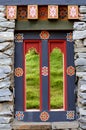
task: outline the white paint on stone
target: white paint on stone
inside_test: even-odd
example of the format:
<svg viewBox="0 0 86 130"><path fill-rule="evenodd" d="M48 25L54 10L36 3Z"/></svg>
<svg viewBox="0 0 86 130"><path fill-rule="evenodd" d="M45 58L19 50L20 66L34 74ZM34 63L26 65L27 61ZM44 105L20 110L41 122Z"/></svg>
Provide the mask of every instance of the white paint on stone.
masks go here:
<svg viewBox="0 0 86 130"><path fill-rule="evenodd" d="M2 102L11 101L9 102L13 101L13 96L12 95L10 96L6 96L0 97L0 102Z"/></svg>
<svg viewBox="0 0 86 130"><path fill-rule="evenodd" d="M4 21L2 22L0 22L0 27L10 28L14 28L15 27L15 23L10 21L5 21L7 22Z"/></svg>
<svg viewBox="0 0 86 130"><path fill-rule="evenodd" d="M0 130L12 130L11 125L9 124L0 124Z"/></svg>
<svg viewBox="0 0 86 130"><path fill-rule="evenodd" d="M86 59L84 58L77 58L75 61L75 66L77 66L86 65Z"/></svg>
<svg viewBox="0 0 86 130"><path fill-rule="evenodd" d="M84 39L83 42L84 46L86 46L86 39Z"/></svg>
<svg viewBox="0 0 86 130"><path fill-rule="evenodd" d="M86 38L86 30L82 31L73 31L73 39L75 40L82 39Z"/></svg>
<svg viewBox="0 0 86 130"><path fill-rule="evenodd" d="M0 97L11 96L12 95L11 91L7 88L2 88L4 89L0 89Z"/></svg>
<svg viewBox="0 0 86 130"><path fill-rule="evenodd" d="M9 47L13 46L13 42L2 42L4 43L0 43L0 50L3 50L1 51L6 50L8 49L6 48L11 48Z"/></svg>
<svg viewBox="0 0 86 130"><path fill-rule="evenodd" d="M9 55L10 56L14 54L14 47L13 47L9 49L5 51L4 50L4 54Z"/></svg>
<svg viewBox="0 0 86 130"><path fill-rule="evenodd" d="M11 122L12 118L12 117L1 116L0 119L0 124L7 124Z"/></svg>
<svg viewBox="0 0 86 130"><path fill-rule="evenodd" d="M0 103L0 116L4 116L9 115L11 118L13 111L13 104L8 102L4 103L6 102L2 103Z"/></svg>
<svg viewBox="0 0 86 130"><path fill-rule="evenodd" d="M8 58L8 59L3 60L5 59L0 59L0 63L1 67L3 65L12 65L13 63L12 58Z"/></svg>
<svg viewBox="0 0 86 130"><path fill-rule="evenodd" d="M14 33L12 32L0 32L0 42L11 41L15 40L14 39Z"/></svg>
<svg viewBox="0 0 86 130"><path fill-rule="evenodd" d="M73 28L75 30L81 31L86 30L86 23L84 22L75 22Z"/></svg>
<svg viewBox="0 0 86 130"><path fill-rule="evenodd" d="M2 52L0 52L0 59L4 59L4 60L10 57Z"/></svg>

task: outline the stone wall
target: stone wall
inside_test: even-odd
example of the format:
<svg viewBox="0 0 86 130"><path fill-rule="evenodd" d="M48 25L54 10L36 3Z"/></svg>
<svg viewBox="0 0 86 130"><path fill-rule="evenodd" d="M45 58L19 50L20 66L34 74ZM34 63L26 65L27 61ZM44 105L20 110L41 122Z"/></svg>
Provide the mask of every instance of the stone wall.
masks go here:
<svg viewBox="0 0 86 130"><path fill-rule="evenodd" d="M74 48L75 48L74 52L75 50L75 58L76 74L76 78L77 94L77 100L78 98L77 107L77 111L80 117L79 120L80 126L80 130L86 130L86 21L85 23L86 19L86 6L80 6L80 12L79 17L80 21L79 22L75 22L74 25L73 40L74 38L75 43Z"/></svg>
<svg viewBox="0 0 86 130"><path fill-rule="evenodd" d="M14 85L14 37L15 21L13 20L7 20L5 16L6 11L5 6L0 6L0 130L11 130L11 122L13 122L14 118L14 99L13 95ZM80 21L79 22L75 22L74 25L73 38L75 42L74 46L75 56L76 75L76 83L77 101L77 113L78 113L80 117L79 120L80 124L80 128L69 128L64 130L86 130L86 21L86 6L81 6L80 8L80 12L79 17ZM55 129L54 126L53 129Z"/></svg>
<svg viewBox="0 0 86 130"><path fill-rule="evenodd" d="M11 126L10 124L13 119L13 94L14 82L14 78L13 74L14 68L14 35L15 21L12 20L12 21L6 19L5 16L6 11L5 6L0 6L0 130L11 130Z"/></svg>

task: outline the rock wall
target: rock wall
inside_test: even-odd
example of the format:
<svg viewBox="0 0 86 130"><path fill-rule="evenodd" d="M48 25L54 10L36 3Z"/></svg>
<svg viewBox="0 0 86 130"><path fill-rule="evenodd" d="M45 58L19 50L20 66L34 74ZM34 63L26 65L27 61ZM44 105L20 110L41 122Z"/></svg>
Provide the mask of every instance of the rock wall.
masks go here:
<svg viewBox="0 0 86 130"><path fill-rule="evenodd" d="M11 124L10 124L13 119L13 96L14 80L14 75L13 77L14 69L14 35L15 21L11 20L11 21L6 19L5 16L6 11L5 6L0 6L0 130L11 130Z"/></svg>
<svg viewBox="0 0 86 130"><path fill-rule="evenodd" d="M7 20L5 16L6 11L5 6L0 6L0 130L11 130L11 122L15 119L13 118L14 112L14 99L13 95L14 85L14 37L15 21L13 20ZM70 130L81 130L86 130L86 21L86 6L81 6L80 8L80 12L79 17L80 21L79 22L75 22L74 25L73 38L75 42L74 49L75 53L75 57L76 75L76 82L77 100L77 113L78 113L80 117L79 120L80 124L80 128L76 129L70 129ZM69 130L67 129L64 130Z"/></svg>
<svg viewBox="0 0 86 130"><path fill-rule="evenodd" d="M77 105L77 111L80 117L79 120L80 126L80 130L86 130L86 21L85 23L86 19L86 6L80 6L80 10L79 8L80 12L79 17L80 21L79 22L75 22L74 25L73 40L74 38L75 43L74 48L75 48L74 52L75 50L75 58L76 74L76 78L77 94L77 100L78 98Z"/></svg>

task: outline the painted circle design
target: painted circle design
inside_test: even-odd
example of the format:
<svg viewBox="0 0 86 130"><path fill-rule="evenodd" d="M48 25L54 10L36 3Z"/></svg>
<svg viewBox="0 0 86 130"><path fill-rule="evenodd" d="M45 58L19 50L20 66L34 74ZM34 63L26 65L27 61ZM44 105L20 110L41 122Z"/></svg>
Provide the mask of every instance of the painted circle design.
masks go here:
<svg viewBox="0 0 86 130"><path fill-rule="evenodd" d="M72 120L70 119L74 119L74 114L75 116L74 111L67 111L67 115L66 113L67 119Z"/></svg>
<svg viewBox="0 0 86 130"><path fill-rule="evenodd" d="M67 69L67 75L72 76L75 74L75 68L73 66L69 66Z"/></svg>
<svg viewBox="0 0 86 130"><path fill-rule="evenodd" d="M23 112L17 111L19 112L16 112L15 116L17 120L23 120L24 116Z"/></svg>
<svg viewBox="0 0 86 130"><path fill-rule="evenodd" d="M50 34L49 33L48 31L42 31L40 34L40 38L43 39L49 39Z"/></svg>
<svg viewBox="0 0 86 130"><path fill-rule="evenodd" d="M23 69L19 67L15 69L15 76L19 77L23 75Z"/></svg>
<svg viewBox="0 0 86 130"><path fill-rule="evenodd" d="M49 118L49 114L48 113L44 111L44 113L43 111L40 115L40 119L43 121L47 121Z"/></svg>

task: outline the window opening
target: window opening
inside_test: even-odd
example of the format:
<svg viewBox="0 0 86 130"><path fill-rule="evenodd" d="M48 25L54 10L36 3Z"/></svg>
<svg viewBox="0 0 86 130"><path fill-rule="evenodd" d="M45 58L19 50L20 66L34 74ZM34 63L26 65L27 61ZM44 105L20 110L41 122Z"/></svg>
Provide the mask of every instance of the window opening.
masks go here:
<svg viewBox="0 0 86 130"><path fill-rule="evenodd" d="M40 91L39 93L40 89L39 91L40 81L40 77L39 79L40 74L39 71L40 73L39 68L39 56L35 49L30 49L28 52L28 54L27 52L25 56L26 60L26 68L25 66L26 70L26 109L38 109L40 104L39 103L39 99L40 97L39 98L40 93L39 95Z"/></svg>
<svg viewBox="0 0 86 130"><path fill-rule="evenodd" d="M63 55L60 49L56 48L54 49L53 49L50 55L50 108L53 109L62 109L63 107Z"/></svg>

